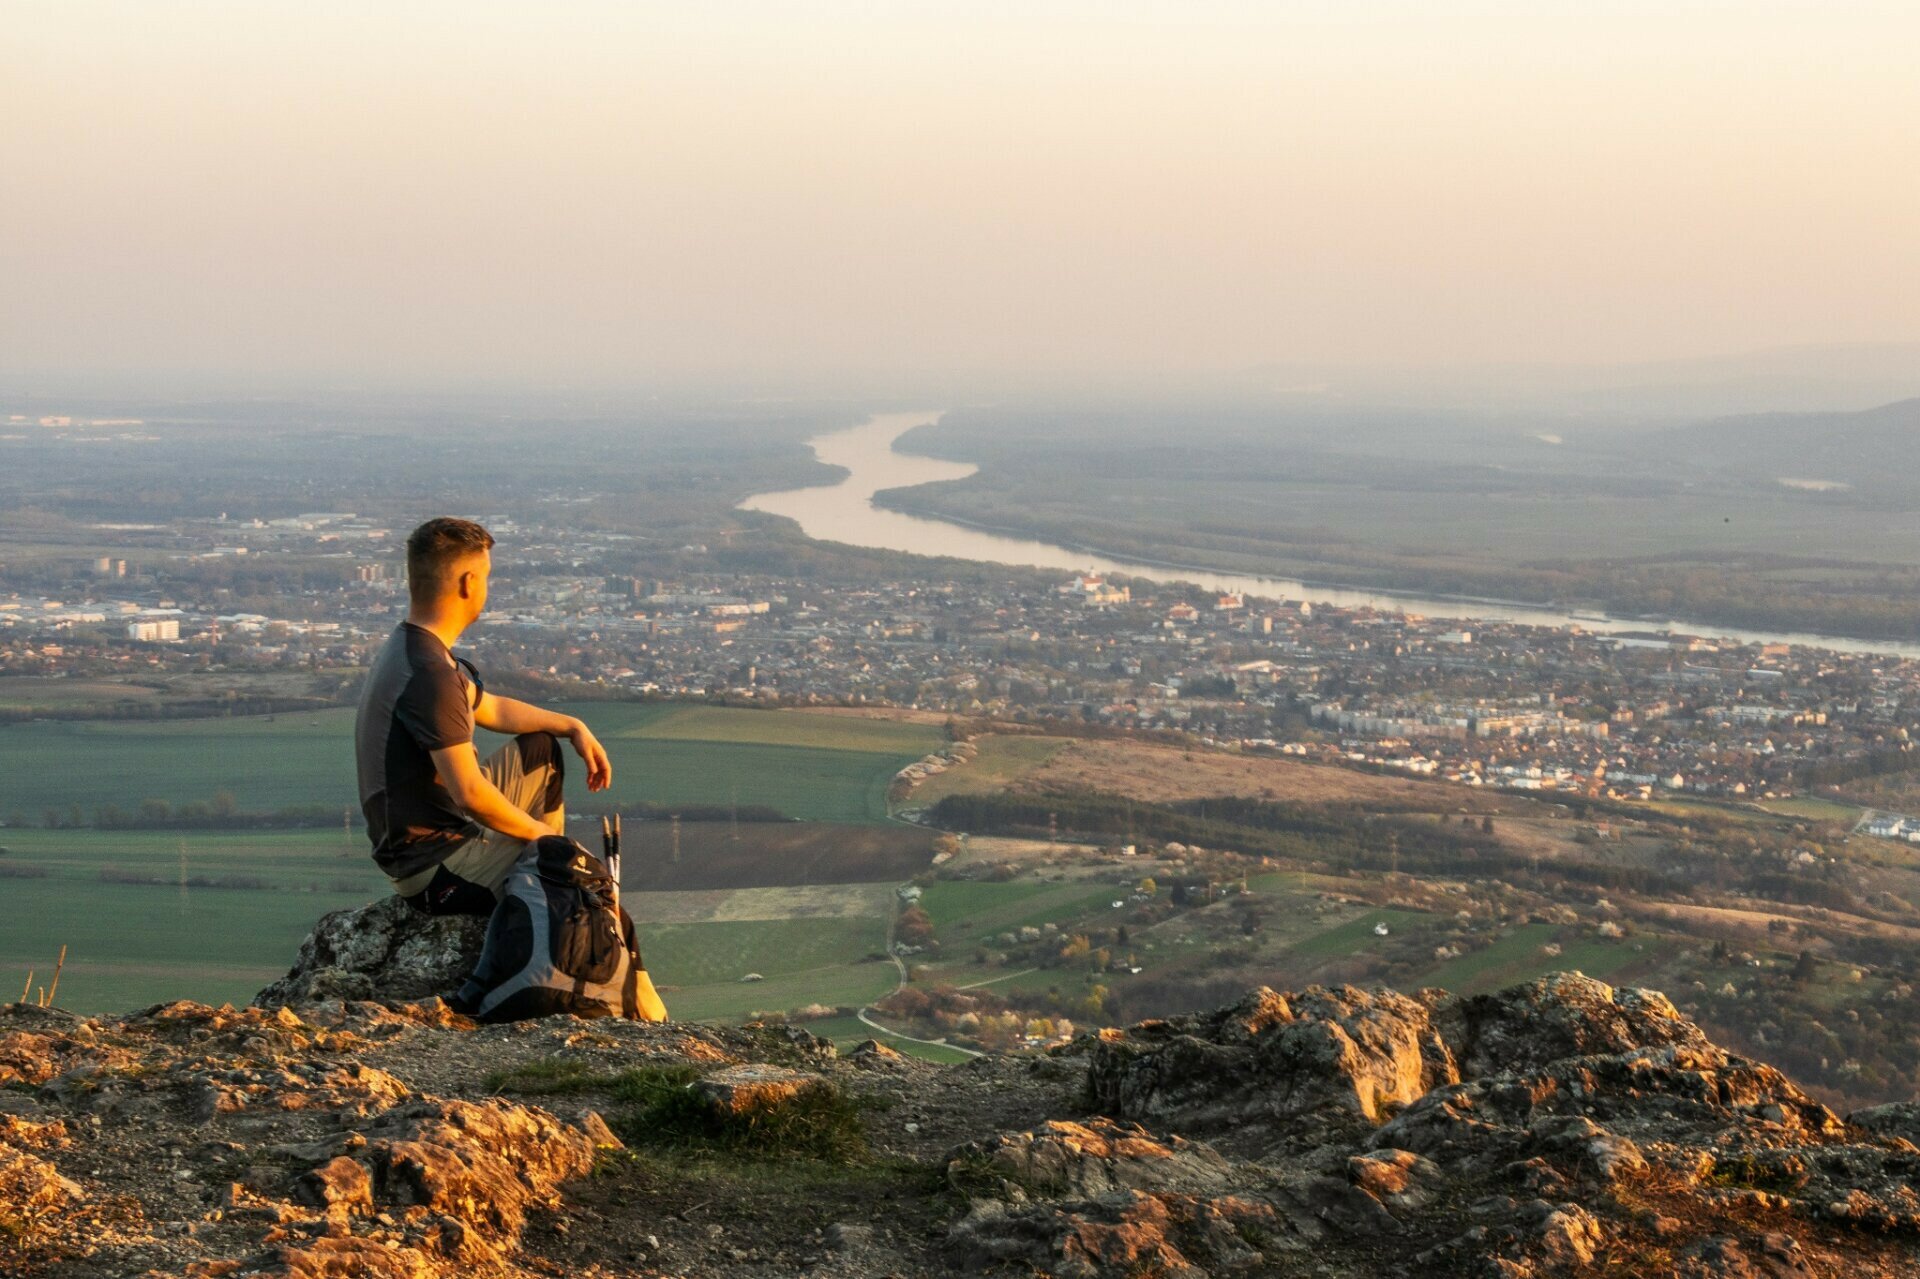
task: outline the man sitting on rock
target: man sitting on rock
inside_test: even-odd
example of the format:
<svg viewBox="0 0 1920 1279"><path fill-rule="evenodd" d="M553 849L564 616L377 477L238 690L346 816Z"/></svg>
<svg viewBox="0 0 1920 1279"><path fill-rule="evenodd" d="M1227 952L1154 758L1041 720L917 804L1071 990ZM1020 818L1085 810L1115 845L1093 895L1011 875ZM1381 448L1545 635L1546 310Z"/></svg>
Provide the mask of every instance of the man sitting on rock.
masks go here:
<svg viewBox="0 0 1920 1279"><path fill-rule="evenodd" d="M608 787L612 768L604 748L581 720L486 692L473 665L449 650L486 607L492 535L476 522L438 517L415 529L407 541L409 614L388 638L372 663L358 709L355 736L360 797L376 862L408 904L428 914L490 914L511 868L529 841L564 832L563 759L557 739L566 738L586 765L589 791ZM475 725L516 737L483 761L472 744Z"/></svg>

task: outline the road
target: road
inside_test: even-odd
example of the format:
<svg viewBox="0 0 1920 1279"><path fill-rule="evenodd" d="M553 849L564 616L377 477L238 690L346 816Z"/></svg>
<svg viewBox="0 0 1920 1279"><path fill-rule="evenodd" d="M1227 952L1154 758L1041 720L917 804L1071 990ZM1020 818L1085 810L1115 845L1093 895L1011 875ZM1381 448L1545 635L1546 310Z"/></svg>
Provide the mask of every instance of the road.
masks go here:
<svg viewBox="0 0 1920 1279"><path fill-rule="evenodd" d="M956 1045L943 1040L928 1040L905 1035L882 1025L871 1019L865 1007L856 1012L857 1020L885 1036L903 1041L938 1047L962 1054L968 1057L978 1057L986 1055L981 1052Z"/></svg>
<svg viewBox="0 0 1920 1279"><path fill-rule="evenodd" d="M972 1057L979 1057L987 1054L939 1040L927 1040L905 1035L882 1025L870 1018L870 1005L856 1010L856 1017L862 1024L887 1036L908 1042L940 1047ZM906 964L894 951L894 937L899 905L897 897L890 905L885 944L886 954L895 967L897 974L895 994L904 988L909 976ZM890 812L889 819L908 825L916 825Z"/></svg>

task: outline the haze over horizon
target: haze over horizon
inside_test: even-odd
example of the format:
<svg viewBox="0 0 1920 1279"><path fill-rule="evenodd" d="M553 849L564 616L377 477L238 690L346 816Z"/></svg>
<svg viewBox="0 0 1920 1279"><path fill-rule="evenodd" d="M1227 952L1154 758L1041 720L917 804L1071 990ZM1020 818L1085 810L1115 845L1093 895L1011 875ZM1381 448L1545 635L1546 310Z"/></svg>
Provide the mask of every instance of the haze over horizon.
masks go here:
<svg viewBox="0 0 1920 1279"><path fill-rule="evenodd" d="M0 373L12 378L222 378L407 383L822 379L1116 378L1203 376L1278 366L1605 365L1787 347L1920 343L1920 122L1920 11L1888 3L1422 4L1065 3L1021 8L938 3L663 6L152 4L11 4L0 59Z"/></svg>

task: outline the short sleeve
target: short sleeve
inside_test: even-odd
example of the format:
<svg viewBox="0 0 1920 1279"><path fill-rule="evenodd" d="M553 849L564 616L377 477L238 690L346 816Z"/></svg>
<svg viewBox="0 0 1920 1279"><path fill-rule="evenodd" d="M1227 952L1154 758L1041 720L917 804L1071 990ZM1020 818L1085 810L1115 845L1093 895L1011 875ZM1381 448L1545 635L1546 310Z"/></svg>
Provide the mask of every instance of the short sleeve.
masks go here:
<svg viewBox="0 0 1920 1279"><path fill-rule="evenodd" d="M449 663L417 667L395 704L395 716L423 750L432 751L470 742L473 737L473 720L467 685L459 668Z"/></svg>
<svg viewBox="0 0 1920 1279"><path fill-rule="evenodd" d="M476 711L484 695L484 683L475 665L465 658L456 656L453 660L466 675L469 687L466 691L466 697L470 708Z"/></svg>

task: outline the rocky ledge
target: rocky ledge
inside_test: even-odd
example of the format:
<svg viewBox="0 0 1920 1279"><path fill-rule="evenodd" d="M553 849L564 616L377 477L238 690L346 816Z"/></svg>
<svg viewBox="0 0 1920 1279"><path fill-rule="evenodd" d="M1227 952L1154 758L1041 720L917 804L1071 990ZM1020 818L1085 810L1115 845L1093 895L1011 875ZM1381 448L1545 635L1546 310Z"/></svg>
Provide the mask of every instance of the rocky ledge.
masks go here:
<svg viewBox="0 0 1920 1279"><path fill-rule="evenodd" d="M587 1023L566 1018L482 1029L440 1004L324 997L268 1009L171 1004L120 1017L86 1018L20 1005L0 1008L0 1274L99 1277L552 1275L909 1276L986 1272L1082 1279L1127 1276L1912 1276L1920 1271L1920 1106L1835 1115L1768 1066L1724 1052L1661 997L1565 973L1486 997L1355 989L1257 990L1231 1008L1090 1035L1048 1055L933 1067L872 1044L845 1056L800 1029ZM852 1126L831 1150L814 1142L818 1115ZM741 1140L706 1146L684 1140L708 1121Z"/></svg>

